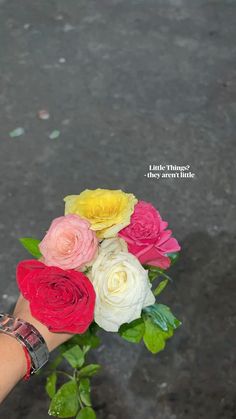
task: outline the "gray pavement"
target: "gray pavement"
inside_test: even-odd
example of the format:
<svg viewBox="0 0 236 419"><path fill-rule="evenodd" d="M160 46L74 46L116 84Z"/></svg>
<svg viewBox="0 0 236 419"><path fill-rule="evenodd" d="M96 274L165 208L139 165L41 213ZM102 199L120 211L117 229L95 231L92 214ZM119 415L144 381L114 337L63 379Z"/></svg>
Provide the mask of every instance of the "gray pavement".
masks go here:
<svg viewBox="0 0 236 419"><path fill-rule="evenodd" d="M235 392L235 313L235 240L234 173L236 90L235 1L171 0L66 0L37 1L0 0L0 103L1 107L0 174L0 310L10 310L19 294L15 282L16 263L27 256L17 240L23 236L41 237L52 218L63 214L63 199L65 195L96 187L121 188L155 204L169 224L182 246L182 256L171 272L176 281L163 294L161 300L170 305L184 324L162 353L154 357L142 347L128 344L115 335L104 334L104 344L101 350L92 354L91 359L104 363L103 372L94 379L93 398L100 419L236 419ZM20 384L0 408L0 417L4 419L47 419L48 399L42 387L43 378L35 377L27 384ZM152 179L145 176L150 164L189 165L194 178ZM40 120L36 114L42 109L48 109L50 120ZM23 128L25 134L12 138L8 134L18 127ZM61 131L58 138L48 138L54 130Z"/></svg>

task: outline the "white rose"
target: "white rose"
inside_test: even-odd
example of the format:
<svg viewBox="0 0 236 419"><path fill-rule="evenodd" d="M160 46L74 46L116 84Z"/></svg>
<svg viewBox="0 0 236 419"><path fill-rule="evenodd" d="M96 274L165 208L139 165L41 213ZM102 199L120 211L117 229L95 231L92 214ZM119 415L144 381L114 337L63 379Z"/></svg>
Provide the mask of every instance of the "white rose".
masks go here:
<svg viewBox="0 0 236 419"><path fill-rule="evenodd" d="M95 256L91 262L86 264L86 269L84 270L89 269L90 272L90 270L96 259L99 253L100 256L103 255L103 257L107 258L107 254L111 252L113 253L117 253L121 251L128 252L128 248L127 244L125 240L119 237L115 237L117 238L113 238L105 239L101 242L99 246L98 251ZM89 277L90 277L89 272L88 272L85 274Z"/></svg>
<svg viewBox="0 0 236 419"><path fill-rule="evenodd" d="M123 251L111 252L101 246L100 253L93 265L89 277L93 284L96 293L95 314L95 320L98 325L107 331L117 332L123 323L128 323L140 317L141 313L143 307L151 305L155 302L155 298L151 290L151 285L148 278L148 272L142 266L135 256L127 252Z"/></svg>
<svg viewBox="0 0 236 419"><path fill-rule="evenodd" d="M108 252L113 252L117 253L121 251L128 252L128 248L127 244L125 240L119 237L115 237L117 238L111 238L103 240L100 246L99 247L99 254L104 251L107 255Z"/></svg>

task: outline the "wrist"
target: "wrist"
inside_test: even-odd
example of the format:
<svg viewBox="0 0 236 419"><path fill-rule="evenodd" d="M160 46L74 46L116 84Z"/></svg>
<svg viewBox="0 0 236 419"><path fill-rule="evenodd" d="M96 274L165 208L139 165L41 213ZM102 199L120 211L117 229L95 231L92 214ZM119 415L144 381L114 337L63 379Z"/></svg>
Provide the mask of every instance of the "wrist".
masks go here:
<svg viewBox="0 0 236 419"><path fill-rule="evenodd" d="M73 335L66 333L58 333L50 332L47 326L42 323L35 318L31 313L28 301L26 301L21 295L16 305L13 315L15 317L17 317L33 325L43 337L45 341L48 348L49 352L53 351L56 348L61 344L69 339Z"/></svg>
<svg viewBox="0 0 236 419"><path fill-rule="evenodd" d="M30 312L27 313L19 311L13 313L14 317L20 318L22 320L29 323L34 326L44 339L47 345L47 347L50 353L53 349L54 349L52 339L52 334L45 325L40 322L29 313Z"/></svg>
<svg viewBox="0 0 236 419"><path fill-rule="evenodd" d="M27 373L25 379L29 378L30 374L34 374L36 372L48 361L49 357L49 352L45 341L42 335L33 324L19 317L15 314L14 316L4 313L0 313L0 332L8 335L16 339L21 345L25 355L26 359L27 369Z"/></svg>
<svg viewBox="0 0 236 419"><path fill-rule="evenodd" d="M0 333L0 351L1 359L4 359L4 361L8 367L9 375L13 366L14 368L14 372L16 380L17 381L21 380L25 375L27 371L27 362L22 345L19 341L13 337L4 333Z"/></svg>

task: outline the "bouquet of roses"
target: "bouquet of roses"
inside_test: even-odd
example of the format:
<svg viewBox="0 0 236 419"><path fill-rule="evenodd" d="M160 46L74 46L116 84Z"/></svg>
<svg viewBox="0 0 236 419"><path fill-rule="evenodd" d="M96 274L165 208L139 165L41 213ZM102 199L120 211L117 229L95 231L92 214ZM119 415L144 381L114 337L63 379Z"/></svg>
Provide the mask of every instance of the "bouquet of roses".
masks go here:
<svg viewBox="0 0 236 419"><path fill-rule="evenodd" d="M166 341L180 324L168 306L155 302L155 298L163 291L170 279L166 271L177 259L180 247L176 239L172 237L172 231L167 229L168 223L163 221L159 213L150 202L140 201L132 194L117 190L100 189L92 190L87 189L78 195L65 196L65 215L54 219L42 241L31 238L20 238L21 243L36 258L19 262L17 269L17 283L22 294L29 302L32 315L46 326L52 332L65 332L73 334L72 338L61 346L59 354L49 366L50 374L47 379L46 390L51 399L49 410L49 414L60 418L75 417L79 419L94 419L96 415L91 403L90 390L90 378L101 369L99 364L86 364L86 356L89 350L98 346L101 339L96 335L102 329L108 332L118 332L122 339L135 343L143 341L148 350L155 354L164 349ZM57 369L62 360L67 361L72 369L72 374ZM66 378L66 382L58 389L57 377L62 372Z"/></svg>

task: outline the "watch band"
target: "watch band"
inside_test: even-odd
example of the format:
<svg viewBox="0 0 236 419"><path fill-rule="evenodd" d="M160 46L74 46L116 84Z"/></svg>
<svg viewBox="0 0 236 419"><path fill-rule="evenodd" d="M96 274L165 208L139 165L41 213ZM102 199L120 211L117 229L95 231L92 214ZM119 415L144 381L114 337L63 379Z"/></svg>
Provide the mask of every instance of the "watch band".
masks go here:
<svg viewBox="0 0 236 419"><path fill-rule="evenodd" d="M31 374L36 372L48 361L49 357L49 352L45 340L35 327L31 324L23 320L10 315L4 313L0 313L0 331L9 335L15 338L19 341L26 347L28 351L32 361L32 365Z"/></svg>

